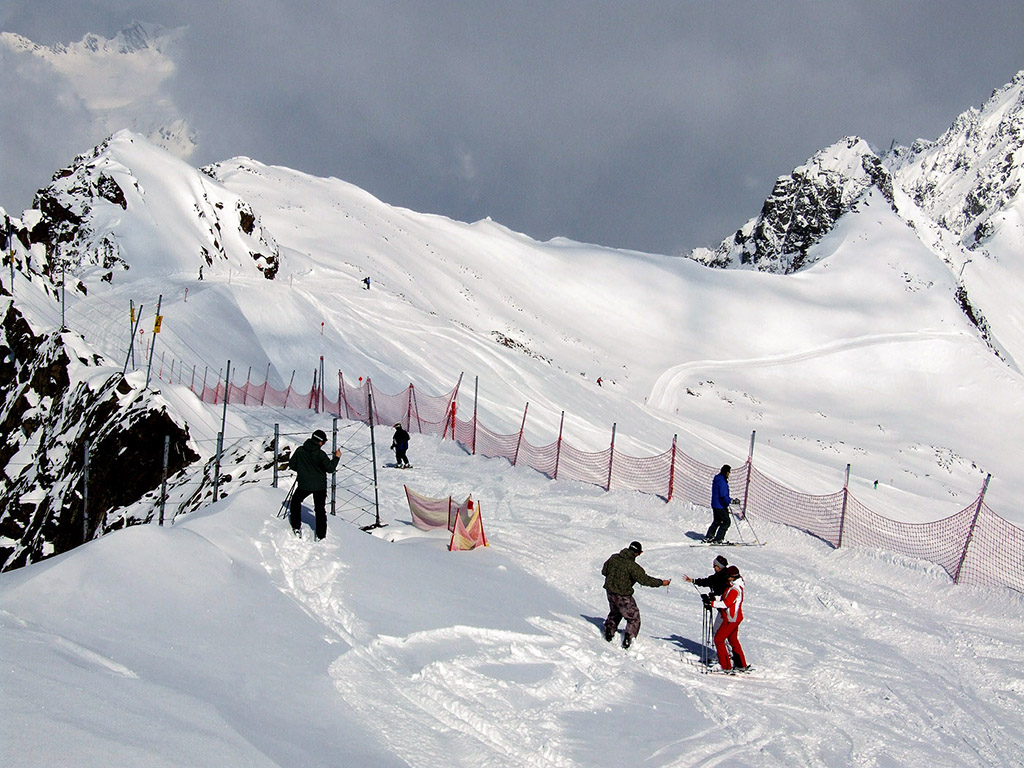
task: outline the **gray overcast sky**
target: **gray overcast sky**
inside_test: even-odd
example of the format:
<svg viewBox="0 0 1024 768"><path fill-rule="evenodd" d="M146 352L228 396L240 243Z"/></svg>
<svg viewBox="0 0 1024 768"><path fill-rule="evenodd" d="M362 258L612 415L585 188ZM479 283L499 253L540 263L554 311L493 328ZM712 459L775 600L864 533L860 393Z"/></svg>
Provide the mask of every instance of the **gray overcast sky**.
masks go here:
<svg viewBox="0 0 1024 768"><path fill-rule="evenodd" d="M862 136L877 149L940 135L960 112L979 105L1024 66L1024 12L1020 0L798 1L533 2L368 0L0 0L0 30L16 32L38 43L75 42L90 32L109 38L131 19L188 29L173 87L178 106L198 133L197 165L241 155L351 182L392 204L469 221L487 217L540 240L557 237L667 254L716 244L757 213L774 180L846 134ZM86 118L64 102L60 121L39 117L39 98L59 99L40 78L38 94L22 88L0 100L0 205L17 215L54 171L96 143L83 132ZM0 83L11 75L0 56Z"/></svg>

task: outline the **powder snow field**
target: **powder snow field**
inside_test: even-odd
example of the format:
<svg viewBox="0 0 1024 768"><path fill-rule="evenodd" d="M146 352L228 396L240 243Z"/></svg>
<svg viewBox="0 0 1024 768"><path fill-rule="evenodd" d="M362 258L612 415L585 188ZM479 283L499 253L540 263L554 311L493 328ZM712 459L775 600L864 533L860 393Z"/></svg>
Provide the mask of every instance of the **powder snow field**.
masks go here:
<svg viewBox="0 0 1024 768"><path fill-rule="evenodd" d="M737 678L701 674L694 664L701 631L700 600L682 575L707 575L715 550L689 546L688 532L704 530L709 511L641 495L555 481L503 461L470 456L453 444L413 435L414 470L381 469L382 528L370 535L335 517L325 541L298 540L274 514L286 490L256 484L171 526L134 527L0 578L0 736L4 764L24 766L407 766L782 765L861 766L1018 766L1024 735L1024 602L1018 594L953 586L939 568L871 550L836 550L798 531L765 524L756 531L767 546L723 550L744 573L748 594L740 637L756 672ZM636 537L646 546L640 561L651 575L674 579L669 588L637 590L644 623L638 641L628 653L602 639L599 625L607 610L599 572L603 560ZM411 526L401 483L427 494L472 493L482 504L490 548L450 554L445 533L424 534Z"/></svg>

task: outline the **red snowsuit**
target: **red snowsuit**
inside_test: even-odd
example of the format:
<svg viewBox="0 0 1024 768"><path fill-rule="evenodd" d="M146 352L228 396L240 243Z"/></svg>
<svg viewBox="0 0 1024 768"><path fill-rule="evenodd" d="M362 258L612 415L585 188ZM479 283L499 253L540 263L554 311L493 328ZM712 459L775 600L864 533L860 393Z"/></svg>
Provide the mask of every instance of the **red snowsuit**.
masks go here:
<svg viewBox="0 0 1024 768"><path fill-rule="evenodd" d="M720 665L723 670L728 670L733 667L728 648L731 647L732 651L738 658L740 666L747 666L744 653L738 639L738 628L743 619L742 606L744 591L744 583L742 578L736 578L727 589L721 599L714 601L713 606L719 609L722 620L721 625L715 633L714 641Z"/></svg>

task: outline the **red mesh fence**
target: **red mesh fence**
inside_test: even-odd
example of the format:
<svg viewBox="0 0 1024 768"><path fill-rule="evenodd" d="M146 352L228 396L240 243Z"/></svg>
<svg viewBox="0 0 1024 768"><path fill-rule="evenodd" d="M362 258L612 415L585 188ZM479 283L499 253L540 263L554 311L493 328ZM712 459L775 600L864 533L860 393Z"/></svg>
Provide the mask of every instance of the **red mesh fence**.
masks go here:
<svg viewBox="0 0 1024 768"><path fill-rule="evenodd" d="M974 525L964 549L965 555L954 578L959 583L973 584L985 586L1009 586L1019 591L1024 591L1024 531L1002 518L982 502Z"/></svg>
<svg viewBox="0 0 1024 768"><path fill-rule="evenodd" d="M608 489L633 490L709 507L711 482L720 468L700 462L674 448L656 456L632 457L610 448L596 452L583 452L561 437L549 445L536 447L524 439L521 431L510 435L493 432L474 417L467 421L457 417L455 404L460 385L439 396L424 395L411 385L397 394L381 393L368 379L353 385L338 374L337 399L331 400L316 383L307 393L296 391L291 384L284 390L276 390L266 383L228 386L229 404L324 410L348 419L380 425L403 424L409 431L454 440L471 453L530 467L552 479L580 481ZM958 583L1005 587L1024 593L1024 531L1002 518L980 500L952 516L928 523L899 522L873 512L844 489L831 494L813 495L790 489L754 469L749 461L732 469L729 485L736 496L744 499L743 514L752 518L796 527L834 546L872 547L938 564ZM208 386L205 382L190 387L206 403L222 403L226 391L223 382Z"/></svg>
<svg viewBox="0 0 1024 768"><path fill-rule="evenodd" d="M941 520L924 523L911 523L895 521L874 513L851 496L847 505L842 542L842 546L867 546L890 551L939 564L954 580L974 515L974 506Z"/></svg>
<svg viewBox="0 0 1024 768"><path fill-rule="evenodd" d="M801 529L833 545L838 547L842 506L843 491L821 496L801 493L775 482L754 468L749 468L750 481L747 487L745 512L749 516Z"/></svg>
<svg viewBox="0 0 1024 768"><path fill-rule="evenodd" d="M616 452L612 458L611 477L611 489L628 489L661 496L668 498L669 484L673 450L656 456L639 458Z"/></svg>

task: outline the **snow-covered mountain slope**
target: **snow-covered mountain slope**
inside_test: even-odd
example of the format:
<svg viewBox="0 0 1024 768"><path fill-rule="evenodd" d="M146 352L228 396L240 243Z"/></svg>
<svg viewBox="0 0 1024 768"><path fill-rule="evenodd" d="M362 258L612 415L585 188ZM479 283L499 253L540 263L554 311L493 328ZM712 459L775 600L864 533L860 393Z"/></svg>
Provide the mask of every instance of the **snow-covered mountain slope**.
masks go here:
<svg viewBox="0 0 1024 768"><path fill-rule="evenodd" d="M1024 73L1020 72L1010 83L996 90L980 109L971 108L956 118L949 130L936 141L919 140L911 148L895 146L881 157L858 137L847 138L820 152L789 175L780 177L760 213L713 250L696 248L689 257L710 266L749 268L789 275L828 255L829 251L812 250L867 194L880 194L962 283L956 298L990 344L1011 366L1020 371L1024 360L1024 317L1015 298L1024 290L1024 194L1020 188L1024 172Z"/></svg>
<svg viewBox="0 0 1024 768"><path fill-rule="evenodd" d="M752 430L759 432L758 459L764 471L802 491L831 492L841 485L845 463L853 464L854 485L874 486L879 512L919 519L944 517L975 499L987 471L995 476L988 501L1011 517L1024 493L1018 470L1024 438L1021 377L991 354L956 300L958 285L947 264L903 222L880 189L872 187L823 239L808 248L814 266L793 276L706 268L686 259L610 249L562 240L539 243L488 220L469 224L395 208L338 179L323 179L239 157L198 172L130 132L119 133L91 157L79 161L39 198L80 218L67 237L46 211L29 212L17 224L17 262L50 265L46 252L68 259L84 289L68 292L68 323L115 361L126 353L130 301L152 313L162 296L161 353L215 377L228 361L284 388L294 369L309 378L322 353L328 371L342 370L347 378L369 375L379 387L396 392L412 382L428 392L449 391L461 374L480 379L480 414L496 431L515 432L529 401L527 433L536 445L554 441L562 409L567 412L567 434L585 450L603 450L615 423L618 449L637 456L663 452L677 433L681 449L712 465L744 460ZM103 267L102 242L107 242L131 269ZM253 254L272 243L279 267L272 275ZM122 194L96 194L107 178ZM39 322L56 318L52 303Z"/></svg>
<svg viewBox="0 0 1024 768"><path fill-rule="evenodd" d="M1022 598L952 585L940 568L866 549L835 549L798 531L768 524L760 529L769 546L724 551L747 581L741 641L755 672L738 679L700 673L701 602L683 575L706 576L715 552L686 546L688 532L705 527L708 511L637 494L564 483L463 452L451 443L413 435L415 470L382 472L380 492L386 526L372 537L333 517L326 541L295 540L274 513L286 490L253 486L163 529L150 524L120 531L67 554L0 577L0 753L11 766L151 766L497 766L570 768L632 763L660 768L714 765L769 766L925 765L952 768L1014 765L1024 735ZM645 547L640 562L650 575L674 579L668 589L637 589L642 621L639 639L627 653L602 639L599 625L608 610L600 575L602 561L637 537ZM471 492L482 502L489 548L449 553L444 538L411 527L401 484L433 494ZM310 416L305 431L323 422Z"/></svg>
<svg viewBox="0 0 1024 768"><path fill-rule="evenodd" d="M94 136L102 136L127 128L144 135L152 142L185 159L191 157L196 147L195 135L170 94L168 83L175 73L174 51L185 29L167 29L141 22L131 22L110 39L87 33L79 42L49 46L37 44L21 35L9 32L0 32L0 45L12 54L31 58L45 68L48 78L67 90L68 98L76 99L92 122ZM38 71L34 77L44 77Z"/></svg>
<svg viewBox="0 0 1024 768"><path fill-rule="evenodd" d="M1008 85L996 90L980 109L971 109L959 116L948 131L935 142L917 142L913 147L895 152L889 162L899 184L934 224L934 232L922 232L922 239L932 238L937 249L957 271L970 302L986 319L993 339L1011 364L1024 371L1024 305L1019 298L1024 294L1024 104L1024 70Z"/></svg>

